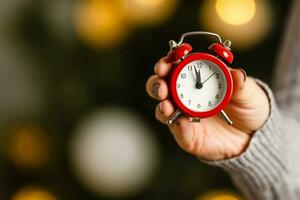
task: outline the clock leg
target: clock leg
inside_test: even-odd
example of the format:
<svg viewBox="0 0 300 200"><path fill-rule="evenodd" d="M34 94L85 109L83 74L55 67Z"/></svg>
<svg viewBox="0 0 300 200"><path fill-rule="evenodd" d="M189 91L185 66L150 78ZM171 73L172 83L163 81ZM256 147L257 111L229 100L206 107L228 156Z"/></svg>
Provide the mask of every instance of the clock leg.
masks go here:
<svg viewBox="0 0 300 200"><path fill-rule="evenodd" d="M181 112L178 108L172 115L170 118L167 122L170 126L181 114Z"/></svg>
<svg viewBox="0 0 300 200"><path fill-rule="evenodd" d="M230 125L234 124L233 123L224 111L223 109L220 113L221 117Z"/></svg>

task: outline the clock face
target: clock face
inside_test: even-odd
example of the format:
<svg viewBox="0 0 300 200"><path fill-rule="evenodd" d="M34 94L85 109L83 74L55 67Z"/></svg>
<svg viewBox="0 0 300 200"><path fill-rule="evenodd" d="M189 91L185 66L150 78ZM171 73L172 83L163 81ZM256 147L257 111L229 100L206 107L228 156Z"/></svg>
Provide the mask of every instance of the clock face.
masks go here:
<svg viewBox="0 0 300 200"><path fill-rule="evenodd" d="M226 82L226 78L222 70L213 62L206 60L195 60L190 62L183 67L179 73L177 77L176 84L176 92L179 99L184 106L190 110L196 112L207 112L212 110L218 106L223 100L226 94L227 86Z"/></svg>

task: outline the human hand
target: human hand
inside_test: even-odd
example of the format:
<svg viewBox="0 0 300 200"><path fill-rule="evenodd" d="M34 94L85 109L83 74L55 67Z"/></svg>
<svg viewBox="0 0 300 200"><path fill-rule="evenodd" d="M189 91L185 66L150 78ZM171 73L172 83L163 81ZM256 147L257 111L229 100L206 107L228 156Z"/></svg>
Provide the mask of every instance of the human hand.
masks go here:
<svg viewBox="0 0 300 200"><path fill-rule="evenodd" d="M174 122L169 126L170 130L179 146L184 150L200 158L207 160L219 160L231 158L239 155L245 151L251 139L251 135L265 123L269 115L270 109L268 97L263 90L252 78L247 76L244 70L240 69L229 69L233 79L233 92L231 100L225 110L230 119L233 121L232 127L225 122L217 115L209 118L201 119L200 123L192 123L187 116L182 115ZM165 124L176 109L168 97L168 88L167 83L164 79L169 73L172 67L172 63L169 63L167 57L162 57L154 67L155 75L150 76L146 85L147 92L151 97L160 101L156 108L155 113L156 119Z"/></svg>

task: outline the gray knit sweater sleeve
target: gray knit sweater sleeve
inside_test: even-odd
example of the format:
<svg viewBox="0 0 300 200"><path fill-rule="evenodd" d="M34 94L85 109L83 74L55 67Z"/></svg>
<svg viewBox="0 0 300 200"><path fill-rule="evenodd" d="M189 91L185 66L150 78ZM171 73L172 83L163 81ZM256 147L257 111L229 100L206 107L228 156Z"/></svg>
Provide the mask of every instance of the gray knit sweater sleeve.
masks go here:
<svg viewBox="0 0 300 200"><path fill-rule="evenodd" d="M227 160L208 162L211 164L222 168L229 173L234 183L245 195L249 199L262 200L272 200L276 199L289 200L300 199L300 21L300 0L296 0L293 4L290 17L287 26L287 31L283 43L278 61L274 92L275 90L277 104L272 92L267 85L257 80L257 82L266 92L269 98L271 109L270 115L263 127L255 132L246 151L238 157Z"/></svg>
<svg viewBox="0 0 300 200"><path fill-rule="evenodd" d="M300 162L296 160L300 152L300 134L297 133L300 127L294 120L281 112L279 110L276 104L272 93L268 86L257 79L257 83L263 87L269 97L271 108L271 113L268 119L261 129L257 130L254 134L246 151L238 157L226 160L209 162L208 163L222 168L229 173L234 183L244 194L249 199L262 200L287 199L291 200L300 198Z"/></svg>

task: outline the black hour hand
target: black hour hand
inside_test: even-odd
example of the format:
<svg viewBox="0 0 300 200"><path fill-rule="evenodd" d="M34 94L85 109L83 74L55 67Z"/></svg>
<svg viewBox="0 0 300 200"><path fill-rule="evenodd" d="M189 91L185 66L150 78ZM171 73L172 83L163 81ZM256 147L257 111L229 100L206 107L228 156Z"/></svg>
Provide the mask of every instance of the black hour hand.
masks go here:
<svg viewBox="0 0 300 200"><path fill-rule="evenodd" d="M198 89L200 89L204 86L203 85L201 81L201 74L200 70L198 71L194 65L194 68L196 76L196 83L195 87Z"/></svg>

